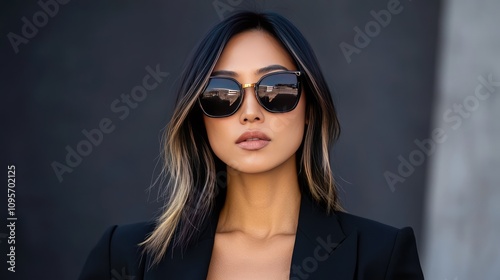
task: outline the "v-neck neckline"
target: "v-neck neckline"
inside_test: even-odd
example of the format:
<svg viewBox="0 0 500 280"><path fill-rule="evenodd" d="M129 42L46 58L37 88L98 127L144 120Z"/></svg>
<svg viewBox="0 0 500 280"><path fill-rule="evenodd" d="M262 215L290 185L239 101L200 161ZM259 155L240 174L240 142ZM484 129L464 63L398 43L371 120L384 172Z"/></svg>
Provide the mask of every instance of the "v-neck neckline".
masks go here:
<svg viewBox="0 0 500 280"><path fill-rule="evenodd" d="M341 275L351 275L354 271L357 247L356 242L358 236L355 232L347 237L342 230L335 214L327 215L313 200L309 195L302 193L300 208L290 270L290 277L298 277L305 280L304 275L316 272L318 264L322 264L321 269L341 272ZM161 277L175 276L175 279L206 279L212 255L218 219L222 205L218 199L209 218L202 228L196 244L183 250L179 248L169 248L161 262L150 270L146 271L144 280L155 280ZM348 265L339 266L340 258L344 262L348 260ZM342 247L341 254L332 254ZM148 255L146 265L151 262L150 256ZM350 244L345 246L338 246L346 242Z"/></svg>

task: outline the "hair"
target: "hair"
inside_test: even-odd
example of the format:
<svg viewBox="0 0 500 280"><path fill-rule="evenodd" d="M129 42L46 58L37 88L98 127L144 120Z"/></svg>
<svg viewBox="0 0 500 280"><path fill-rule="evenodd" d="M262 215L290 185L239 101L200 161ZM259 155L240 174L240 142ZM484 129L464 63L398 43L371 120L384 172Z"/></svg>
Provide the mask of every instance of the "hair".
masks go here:
<svg viewBox="0 0 500 280"><path fill-rule="evenodd" d="M215 25L202 40L188 61L179 81L176 105L171 119L164 133L163 144L164 167L161 176L168 177L168 182L160 194L166 201L156 222L156 227L142 244L145 252L153 255L153 264L158 263L166 253L168 246L185 248L195 240L214 207L217 195L225 186L226 181L220 179L221 172L225 172L226 165L215 156L209 144L201 110L197 102L199 96L206 85L215 65L229 40L236 34L250 30L261 30L270 34L279 41L291 56L299 70L304 74L302 85L306 98L306 118L308 122L305 129L303 141L296 154L299 184L301 188L301 192L311 196L328 213L335 211L343 211L337 193L336 185L332 174L329 156L329 149L340 133L340 127L329 90L312 49L300 31L287 19L275 13L240 12Z"/></svg>

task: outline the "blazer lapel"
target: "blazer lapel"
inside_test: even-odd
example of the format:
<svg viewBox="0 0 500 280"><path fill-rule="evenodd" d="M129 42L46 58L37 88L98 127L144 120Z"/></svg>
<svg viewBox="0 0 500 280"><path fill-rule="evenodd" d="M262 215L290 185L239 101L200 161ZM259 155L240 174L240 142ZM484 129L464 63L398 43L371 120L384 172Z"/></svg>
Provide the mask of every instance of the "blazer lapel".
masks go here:
<svg viewBox="0 0 500 280"><path fill-rule="evenodd" d="M148 255L146 259L146 266L144 276L144 280L167 280L172 279L179 280L190 279L188 280L206 279L211 258L215 234L218 218L219 210L216 208L212 213L208 221L203 228L197 243L193 246L189 247L182 251L178 248L173 250L168 249L163 259L158 265L152 266L148 270L148 264L151 264L152 258Z"/></svg>
<svg viewBox="0 0 500 280"><path fill-rule="evenodd" d="M290 279L354 279L357 255L357 231L350 232L347 236L343 232L335 214L327 215L313 201L309 196L303 193L302 198L299 219L290 272Z"/></svg>

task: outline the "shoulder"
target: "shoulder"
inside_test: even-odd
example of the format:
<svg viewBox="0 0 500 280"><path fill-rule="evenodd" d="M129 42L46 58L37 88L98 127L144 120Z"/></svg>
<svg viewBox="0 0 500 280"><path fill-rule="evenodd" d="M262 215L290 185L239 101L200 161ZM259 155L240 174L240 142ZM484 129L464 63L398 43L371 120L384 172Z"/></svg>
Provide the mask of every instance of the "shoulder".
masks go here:
<svg viewBox="0 0 500 280"><path fill-rule="evenodd" d="M142 222L138 223L121 225L115 225L111 226L105 231L96 247L99 246L103 246L108 247L110 251L117 255L136 255L140 252L141 248L138 244L144 241L147 237L154 229L154 224L149 222Z"/></svg>
<svg viewBox="0 0 500 280"><path fill-rule="evenodd" d="M336 212L335 214L343 232L348 235L355 231L358 236L360 247L365 248L390 250L397 242L412 243L416 245L413 229L409 227L398 228L372 220L354 215L343 212Z"/></svg>
<svg viewBox="0 0 500 280"><path fill-rule="evenodd" d="M376 263L385 265L382 266L385 276L392 275L391 279L423 279L422 271L419 260L415 236L412 227L397 228L375 221L350 214L342 212L335 212L337 219L346 235L357 234L359 274L370 270L369 266Z"/></svg>
<svg viewBox="0 0 500 280"><path fill-rule="evenodd" d="M122 245L126 245L128 244L134 246L133 244L137 244L145 240L145 239L154 229L154 223L150 222L142 222L138 223L121 225L117 225L110 227L112 239L113 243L116 243Z"/></svg>
<svg viewBox="0 0 500 280"><path fill-rule="evenodd" d="M121 225L114 225L107 228L102 235L97 243L88 256L85 264L83 268L79 279L110 279L114 276L118 275L137 275L141 274L144 267L144 260L142 260L142 249L138 244L146 239L149 234L154 228L154 224L150 222L142 222L133 224Z"/></svg>
<svg viewBox="0 0 500 280"><path fill-rule="evenodd" d="M368 234L373 236L374 235L378 237L381 236L396 236L401 229L376 221L358 216L351 214L343 212L334 212L344 232L347 234L355 229L360 235ZM407 227L405 228L412 229Z"/></svg>

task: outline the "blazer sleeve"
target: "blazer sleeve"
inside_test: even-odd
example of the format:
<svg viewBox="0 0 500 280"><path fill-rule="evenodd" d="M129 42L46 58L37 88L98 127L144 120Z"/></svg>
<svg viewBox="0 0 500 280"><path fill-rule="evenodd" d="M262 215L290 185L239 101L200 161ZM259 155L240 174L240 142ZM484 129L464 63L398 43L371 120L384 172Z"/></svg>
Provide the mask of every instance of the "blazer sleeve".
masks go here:
<svg viewBox="0 0 500 280"><path fill-rule="evenodd" d="M399 231L396 237L390 259L387 270L387 273L385 279L392 279L419 280L424 279L418 255L415 237L412 228L406 227Z"/></svg>
<svg viewBox="0 0 500 280"><path fill-rule="evenodd" d="M81 280L105 280L111 279L111 264L110 255L111 239L115 230L118 227L115 225L108 228L102 236L87 258L84 266L78 279Z"/></svg>

